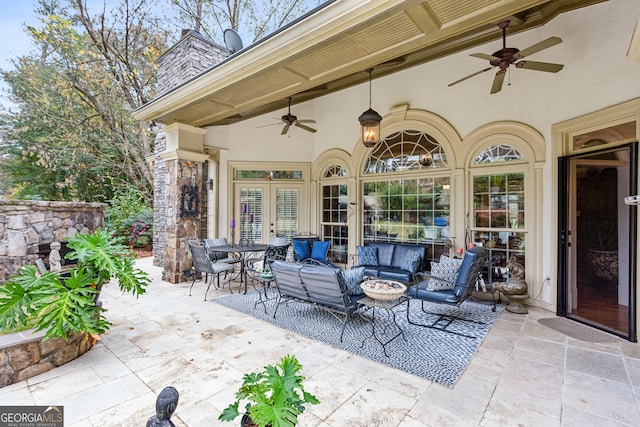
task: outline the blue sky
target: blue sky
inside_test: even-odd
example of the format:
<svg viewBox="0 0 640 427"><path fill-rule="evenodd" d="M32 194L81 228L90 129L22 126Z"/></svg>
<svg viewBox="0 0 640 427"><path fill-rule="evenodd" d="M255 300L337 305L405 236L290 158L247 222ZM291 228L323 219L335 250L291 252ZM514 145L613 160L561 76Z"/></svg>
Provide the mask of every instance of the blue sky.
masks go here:
<svg viewBox="0 0 640 427"><path fill-rule="evenodd" d="M25 23L29 25L37 25L38 23L33 11L37 4L37 0L0 0L0 29L0 69L4 70L8 70L12 69L10 59L26 54L30 51L30 44L28 36L24 32ZM5 97L6 86L3 81L0 81L0 103L7 105Z"/></svg>
<svg viewBox="0 0 640 427"><path fill-rule="evenodd" d="M0 68L4 70L10 67L9 59L29 52L29 41L27 36L23 31L25 22L31 25L37 24L33 11L37 3L37 0L0 0L0 26L1 30L0 45Z"/></svg>

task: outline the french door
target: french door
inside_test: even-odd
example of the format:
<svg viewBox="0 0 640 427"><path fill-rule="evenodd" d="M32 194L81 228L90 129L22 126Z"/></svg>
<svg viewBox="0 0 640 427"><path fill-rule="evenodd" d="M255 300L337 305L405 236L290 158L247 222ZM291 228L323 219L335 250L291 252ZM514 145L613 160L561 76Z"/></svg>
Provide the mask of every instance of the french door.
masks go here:
<svg viewBox="0 0 640 427"><path fill-rule="evenodd" d="M559 165L559 231L558 314L615 334L636 342L636 314L635 301L636 279L636 207L625 205L624 197L637 194L637 143L560 158Z"/></svg>
<svg viewBox="0 0 640 427"><path fill-rule="evenodd" d="M264 183L236 183L234 187L234 218L236 233L236 240L259 242L268 242L270 237L285 237L289 239L300 231L308 229L307 220L307 204L303 202L303 184L266 182Z"/></svg>

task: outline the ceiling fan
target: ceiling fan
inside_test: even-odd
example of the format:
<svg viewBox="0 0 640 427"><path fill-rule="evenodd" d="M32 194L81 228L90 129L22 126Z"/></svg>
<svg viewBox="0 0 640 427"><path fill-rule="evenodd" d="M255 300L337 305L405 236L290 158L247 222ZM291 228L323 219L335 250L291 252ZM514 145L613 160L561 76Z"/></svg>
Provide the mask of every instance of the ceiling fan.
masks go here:
<svg viewBox="0 0 640 427"><path fill-rule="evenodd" d="M283 115L279 120L285 124L281 132L281 136L287 134L291 126L295 126L310 132L314 133L318 130L305 125L302 123L317 123L312 119L298 119L296 115L291 114L291 102L292 98L288 96L288 110L287 114ZM259 127L271 126L273 125L265 125Z"/></svg>
<svg viewBox="0 0 640 427"><path fill-rule="evenodd" d="M448 86L452 86L470 78L490 70L495 67L499 67L499 71L495 75L490 94L498 93L502 87L506 72L510 65L514 64L516 68L520 68L555 73L561 70L564 65L552 63L531 61L525 60L517 62L516 61L563 42L560 37L551 37L522 50L515 48L506 47L506 30L510 21L506 20L498 24L503 33L503 48L495 52L491 55L480 53L476 53L469 55L478 58L488 60L491 66L449 84Z"/></svg>

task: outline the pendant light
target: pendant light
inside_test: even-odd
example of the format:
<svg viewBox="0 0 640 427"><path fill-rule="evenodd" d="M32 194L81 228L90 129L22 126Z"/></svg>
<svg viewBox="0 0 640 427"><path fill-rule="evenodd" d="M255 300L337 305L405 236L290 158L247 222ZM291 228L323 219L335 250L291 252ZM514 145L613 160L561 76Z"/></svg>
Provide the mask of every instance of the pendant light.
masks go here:
<svg viewBox="0 0 640 427"><path fill-rule="evenodd" d="M364 146L368 148L374 147L380 141L380 125L382 118L376 111L371 108L371 75L374 68L370 68L365 71L369 73L369 109L360 115L358 119L361 125L361 135Z"/></svg>

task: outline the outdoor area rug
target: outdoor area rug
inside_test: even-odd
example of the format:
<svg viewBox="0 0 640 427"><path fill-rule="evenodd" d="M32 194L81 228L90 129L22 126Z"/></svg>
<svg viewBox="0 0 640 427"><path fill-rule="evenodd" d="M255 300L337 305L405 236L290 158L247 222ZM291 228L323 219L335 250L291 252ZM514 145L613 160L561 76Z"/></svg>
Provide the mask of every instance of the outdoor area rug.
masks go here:
<svg viewBox="0 0 640 427"><path fill-rule="evenodd" d="M380 342L372 338L371 310L360 310L347 325L342 343L340 341L341 321L319 307L307 303L293 302L281 304L274 320L275 300L266 301L267 315L261 303L254 309L259 294L254 290L246 294L235 294L210 300L211 301L308 337L319 340L350 352L427 379L448 387L453 387L472 359L487 333L503 309L503 304L497 305L497 311L493 312L491 303L468 300L458 308L439 304L425 303L425 310L440 313L451 313L459 317L484 323L478 324L456 320L447 329L474 336L470 338L409 324L406 317L406 302L395 308L397 326L393 324L391 317L384 310L376 309L376 333L382 342L397 334L399 328L405 333L386 345L387 358ZM422 313L419 301L411 301L411 318L412 322L432 323L438 316ZM384 323L391 325L384 330ZM276 294L272 289L270 297Z"/></svg>

